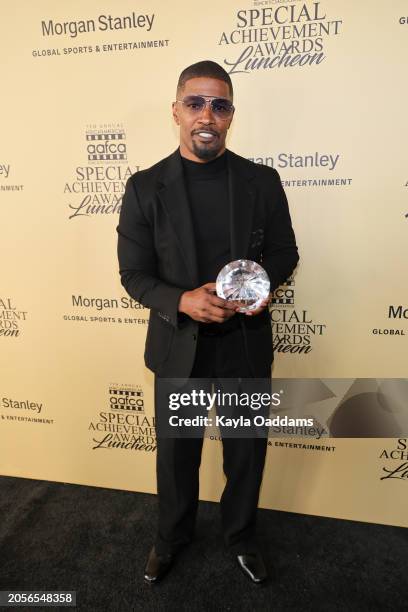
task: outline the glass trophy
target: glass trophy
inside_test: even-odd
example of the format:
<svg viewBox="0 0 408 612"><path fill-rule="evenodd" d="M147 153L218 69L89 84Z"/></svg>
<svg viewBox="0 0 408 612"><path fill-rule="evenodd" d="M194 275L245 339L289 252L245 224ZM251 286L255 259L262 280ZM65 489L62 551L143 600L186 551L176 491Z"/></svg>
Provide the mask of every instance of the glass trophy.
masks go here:
<svg viewBox="0 0 408 612"><path fill-rule="evenodd" d="M268 297L270 289L270 280L265 270L257 263L253 261L244 259L239 259L229 263L222 268L217 277L216 282L216 292L218 296L229 301L234 301L239 308L239 312L245 312L254 310L258 308L263 300Z"/></svg>

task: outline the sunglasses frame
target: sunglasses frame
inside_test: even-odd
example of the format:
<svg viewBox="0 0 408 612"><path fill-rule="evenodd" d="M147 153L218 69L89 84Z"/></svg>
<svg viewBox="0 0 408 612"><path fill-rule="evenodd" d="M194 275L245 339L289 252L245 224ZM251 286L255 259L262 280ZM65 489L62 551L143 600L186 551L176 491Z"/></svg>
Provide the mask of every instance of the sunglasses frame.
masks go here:
<svg viewBox="0 0 408 612"><path fill-rule="evenodd" d="M195 111L189 111L194 114L198 114L203 111L206 106L209 105L213 114L218 118L222 120L227 120L234 114L235 108L231 101L226 98L219 96L207 96L199 94L188 94L183 100L177 99L176 102L180 102L181 104L186 105L186 98L200 98L204 100L205 104L203 108L199 110ZM231 110L228 116L224 117L220 116L214 109L212 105L214 100L220 100L228 102L231 106Z"/></svg>

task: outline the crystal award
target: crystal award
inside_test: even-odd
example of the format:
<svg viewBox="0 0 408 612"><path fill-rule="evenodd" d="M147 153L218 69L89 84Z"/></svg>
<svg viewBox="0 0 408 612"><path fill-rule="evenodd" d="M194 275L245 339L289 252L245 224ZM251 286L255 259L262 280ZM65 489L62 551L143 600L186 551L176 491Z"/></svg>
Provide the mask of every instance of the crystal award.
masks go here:
<svg viewBox="0 0 408 612"><path fill-rule="evenodd" d="M216 282L216 292L218 296L229 301L234 301L239 308L239 312L244 312L254 310L258 308L263 300L269 296L270 286L270 280L265 270L257 263L253 261L244 259L239 259L229 263L222 268L217 277Z"/></svg>

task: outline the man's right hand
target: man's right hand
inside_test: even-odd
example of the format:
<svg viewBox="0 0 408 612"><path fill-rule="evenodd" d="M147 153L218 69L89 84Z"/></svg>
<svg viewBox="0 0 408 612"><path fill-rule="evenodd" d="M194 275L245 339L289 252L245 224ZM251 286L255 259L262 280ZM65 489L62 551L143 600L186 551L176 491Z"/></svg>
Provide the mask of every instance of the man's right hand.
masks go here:
<svg viewBox="0 0 408 612"><path fill-rule="evenodd" d="M184 292L181 296L178 307L179 312L185 313L195 321L207 323L221 323L227 320L233 316L237 309L237 305L217 296L215 292L216 288L216 283L208 283L194 290Z"/></svg>

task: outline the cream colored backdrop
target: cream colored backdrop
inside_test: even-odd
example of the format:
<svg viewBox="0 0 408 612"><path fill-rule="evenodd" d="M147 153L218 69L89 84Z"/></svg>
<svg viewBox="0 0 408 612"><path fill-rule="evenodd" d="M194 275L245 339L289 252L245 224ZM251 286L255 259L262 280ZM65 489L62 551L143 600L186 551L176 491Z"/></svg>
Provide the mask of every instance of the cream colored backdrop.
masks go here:
<svg viewBox="0 0 408 612"><path fill-rule="evenodd" d="M124 183L129 173L146 168L171 153L179 144L170 113L178 75L185 66L201 59L216 60L232 73L236 111L227 146L245 157L275 166L284 182L302 260L288 291L294 300L282 305L278 296L272 312L276 334L284 317L309 323L311 334L298 327L280 345L293 347L276 353L274 376L292 378L407 378L408 294L406 276L408 222L406 122L407 5L404 0L382 3L324 0L320 2L212 1L198 7L184 0L143 2L20 0L0 6L1 98L0 187L1 200L0 369L0 468L2 474L155 493L155 446L153 413L152 374L144 367L143 352L148 312L127 297L120 283L116 253L118 212ZM402 467L394 478L380 479L406 462L405 439L314 439L284 441L320 445L321 449L270 444L260 502L261 507L407 526L408 476ZM201 499L218 500L224 484L221 442L206 439L201 474ZM265 68L266 58L282 59ZM107 150L118 159L101 159Z"/></svg>

